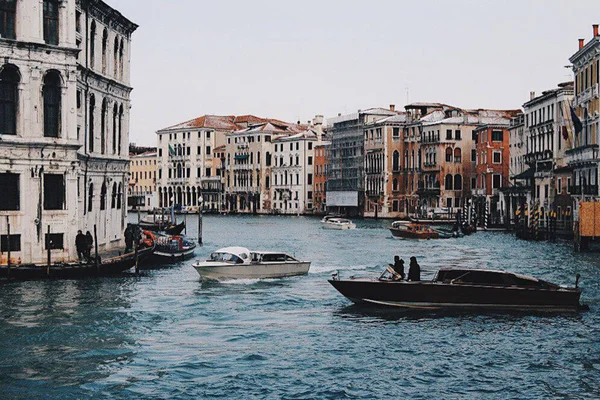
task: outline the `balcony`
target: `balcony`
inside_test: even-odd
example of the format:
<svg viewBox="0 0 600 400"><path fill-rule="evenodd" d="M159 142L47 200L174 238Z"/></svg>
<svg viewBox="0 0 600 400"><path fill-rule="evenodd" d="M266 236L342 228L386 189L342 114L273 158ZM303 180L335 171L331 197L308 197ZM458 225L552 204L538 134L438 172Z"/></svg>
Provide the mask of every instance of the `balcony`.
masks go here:
<svg viewBox="0 0 600 400"><path fill-rule="evenodd" d="M587 145L574 148L565 152L566 156L566 160L569 166L575 166L587 164L598 163L599 161L599 146L594 144L592 145Z"/></svg>
<svg viewBox="0 0 600 400"><path fill-rule="evenodd" d="M531 164L535 164L536 162L547 161L552 161L553 159L553 151L551 150L543 150L545 151L532 152L525 155L525 163L531 165Z"/></svg>
<svg viewBox="0 0 600 400"><path fill-rule="evenodd" d="M569 191L571 195L588 195L597 196L598 194L598 185L580 185L578 186L571 186L569 187Z"/></svg>
<svg viewBox="0 0 600 400"><path fill-rule="evenodd" d="M436 182L433 186L424 187L423 182L419 182L417 191L417 195L426 197L431 196L439 196L441 192L440 187L440 182Z"/></svg>
<svg viewBox="0 0 600 400"><path fill-rule="evenodd" d="M599 90L599 86L600 85L596 84L589 88L588 88L582 92L579 93L575 98L573 102L574 107L586 102L593 98L599 97L598 96Z"/></svg>

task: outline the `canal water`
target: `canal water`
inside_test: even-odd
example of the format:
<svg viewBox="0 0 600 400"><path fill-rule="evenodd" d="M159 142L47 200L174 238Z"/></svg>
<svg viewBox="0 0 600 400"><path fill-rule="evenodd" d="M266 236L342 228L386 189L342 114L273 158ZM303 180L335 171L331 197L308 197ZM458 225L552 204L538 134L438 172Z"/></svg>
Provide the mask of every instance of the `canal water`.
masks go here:
<svg viewBox="0 0 600 400"><path fill-rule="evenodd" d="M308 276L285 279L202 283L189 262L112 278L0 284L0 398L33 399L128 398L274 398L279 399L468 398L600 398L600 259L597 254L574 254L568 244L520 242L507 233L482 232L460 239L429 241L394 241L387 229L389 221L358 220L356 231L321 230L318 218L271 216L204 216L204 246L197 249L197 258L205 258L213 249L234 245L263 250L282 250L313 262ZM441 313L370 309L354 306L331 287L326 280L338 269L341 275L377 275L396 253L406 260L413 255L419 259L425 278L432 276L438 267L452 265L506 269L573 286L577 272L581 274L582 301L590 305L591 312L558 315ZM197 216L188 216L188 235L196 237Z"/></svg>

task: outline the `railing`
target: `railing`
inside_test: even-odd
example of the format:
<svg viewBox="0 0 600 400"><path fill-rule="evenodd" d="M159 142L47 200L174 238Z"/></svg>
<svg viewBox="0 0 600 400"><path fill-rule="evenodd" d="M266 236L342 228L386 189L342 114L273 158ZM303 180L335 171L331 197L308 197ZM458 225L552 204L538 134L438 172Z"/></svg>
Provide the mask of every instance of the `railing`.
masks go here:
<svg viewBox="0 0 600 400"><path fill-rule="evenodd" d="M569 189L570 194L575 195L598 195L598 185L580 185L578 186L570 186Z"/></svg>
<svg viewBox="0 0 600 400"><path fill-rule="evenodd" d="M529 153L525 155L525 163L530 164L531 164L538 161L543 161L552 160L553 158L553 151L551 150L543 150L545 151L541 151Z"/></svg>

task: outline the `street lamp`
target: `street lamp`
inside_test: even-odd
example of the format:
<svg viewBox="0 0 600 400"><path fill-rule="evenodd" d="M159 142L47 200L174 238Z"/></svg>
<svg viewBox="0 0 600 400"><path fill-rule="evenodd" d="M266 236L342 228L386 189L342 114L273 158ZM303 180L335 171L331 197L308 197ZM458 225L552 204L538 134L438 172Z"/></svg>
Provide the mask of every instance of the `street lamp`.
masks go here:
<svg viewBox="0 0 600 400"><path fill-rule="evenodd" d="M198 224L198 243L202 245L202 228L203 220L202 222L203 214L202 216L203 204L203 199L202 195L199 195L198 200L199 205Z"/></svg>

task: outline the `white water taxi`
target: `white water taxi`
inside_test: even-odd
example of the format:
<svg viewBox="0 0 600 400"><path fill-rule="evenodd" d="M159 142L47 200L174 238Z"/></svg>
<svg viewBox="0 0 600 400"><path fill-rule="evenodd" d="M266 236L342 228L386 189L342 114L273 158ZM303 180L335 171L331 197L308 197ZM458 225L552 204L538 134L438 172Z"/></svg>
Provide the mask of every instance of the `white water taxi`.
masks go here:
<svg viewBox="0 0 600 400"><path fill-rule="evenodd" d="M324 217L321 221L322 225L324 229L344 230L351 229L355 229L356 225L351 220L334 216L329 215Z"/></svg>
<svg viewBox="0 0 600 400"><path fill-rule="evenodd" d="M240 247L228 247L217 250L211 254L208 260L195 262L193 266L199 274L203 280L255 279L274 278L279 278L307 274L311 263L308 261L301 261L285 253L260 251L251 251L246 248Z"/></svg>

